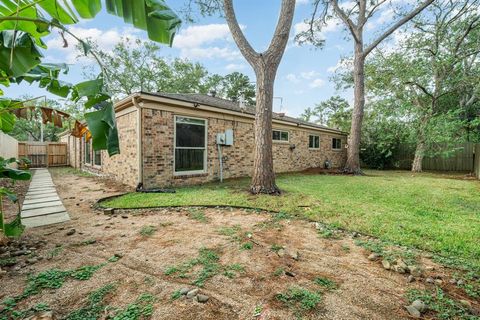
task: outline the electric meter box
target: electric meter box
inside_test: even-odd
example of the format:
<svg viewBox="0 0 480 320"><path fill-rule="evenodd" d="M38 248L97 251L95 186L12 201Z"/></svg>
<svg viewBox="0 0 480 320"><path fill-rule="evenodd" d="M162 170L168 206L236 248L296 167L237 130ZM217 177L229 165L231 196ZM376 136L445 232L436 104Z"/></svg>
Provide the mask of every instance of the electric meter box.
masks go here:
<svg viewBox="0 0 480 320"><path fill-rule="evenodd" d="M231 129L227 129L225 132L225 145L230 146L234 145L233 144L233 130Z"/></svg>

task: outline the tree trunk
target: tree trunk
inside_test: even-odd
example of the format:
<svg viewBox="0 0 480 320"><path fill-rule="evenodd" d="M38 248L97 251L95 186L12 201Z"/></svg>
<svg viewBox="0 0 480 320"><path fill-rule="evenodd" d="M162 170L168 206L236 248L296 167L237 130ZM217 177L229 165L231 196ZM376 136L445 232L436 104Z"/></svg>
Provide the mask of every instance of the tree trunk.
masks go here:
<svg viewBox="0 0 480 320"><path fill-rule="evenodd" d="M352 120L348 146L347 155L347 162L344 171L350 173L361 174L359 153L360 149L361 130L364 112L365 98L364 68L365 60L363 52L363 42L361 38L355 44L354 69L354 106L352 116Z"/></svg>
<svg viewBox="0 0 480 320"><path fill-rule="evenodd" d="M250 190L254 194L262 193L269 194L279 194L280 190L275 183L275 174L273 168L272 133L272 119L273 97L273 92L275 73L272 69L265 68L264 65L257 68L256 73L257 88L256 91L256 112L255 123L254 168Z"/></svg>
<svg viewBox="0 0 480 320"><path fill-rule="evenodd" d="M422 141L418 141L417 145L411 171L414 172L422 172L422 162L424 157L425 151L425 143L422 138Z"/></svg>

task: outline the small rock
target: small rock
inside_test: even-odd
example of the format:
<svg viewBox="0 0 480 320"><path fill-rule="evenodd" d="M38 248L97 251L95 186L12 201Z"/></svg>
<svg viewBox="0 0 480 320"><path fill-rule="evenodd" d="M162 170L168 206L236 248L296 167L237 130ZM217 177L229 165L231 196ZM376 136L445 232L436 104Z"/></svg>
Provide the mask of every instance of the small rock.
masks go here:
<svg viewBox="0 0 480 320"><path fill-rule="evenodd" d="M296 274L290 271L286 271L285 274L286 275L291 277L295 277L296 275Z"/></svg>
<svg viewBox="0 0 480 320"><path fill-rule="evenodd" d="M130 218L129 217L128 215L121 215L121 218L126 219Z"/></svg>
<svg viewBox="0 0 480 320"><path fill-rule="evenodd" d="M460 279L457 281L457 286L462 286L464 284L464 280Z"/></svg>
<svg viewBox="0 0 480 320"><path fill-rule="evenodd" d="M389 270L391 269L391 265L389 261L385 260L382 260L382 264L384 268L384 269Z"/></svg>
<svg viewBox="0 0 480 320"><path fill-rule="evenodd" d="M8 272L4 270L3 271L1 267L0 270L0 277L1 277L5 274Z"/></svg>
<svg viewBox="0 0 480 320"><path fill-rule="evenodd" d="M35 263L39 261L38 260L36 257L31 257L33 258L30 258L26 260L28 262L26 263L33 264Z"/></svg>
<svg viewBox="0 0 480 320"><path fill-rule="evenodd" d="M104 224L100 223L98 223L94 225L96 227L101 226Z"/></svg>
<svg viewBox="0 0 480 320"><path fill-rule="evenodd" d="M323 230L323 227L320 223L316 222L313 224L315 225L315 229L318 230Z"/></svg>
<svg viewBox="0 0 480 320"><path fill-rule="evenodd" d="M26 255L28 254L28 250L18 250L11 253L12 258L13 257L17 256Z"/></svg>
<svg viewBox="0 0 480 320"><path fill-rule="evenodd" d="M434 279L430 277L429 277L427 278L426 278L425 282L426 280L426 282L431 284L435 283Z"/></svg>
<svg viewBox="0 0 480 320"><path fill-rule="evenodd" d="M376 253L372 253L368 256L368 260L373 261L374 261L380 258L380 255Z"/></svg>
<svg viewBox="0 0 480 320"><path fill-rule="evenodd" d="M357 232L353 232L352 235L353 238L355 238L359 237L359 233Z"/></svg>
<svg viewBox="0 0 480 320"><path fill-rule="evenodd" d="M298 261L299 259L299 252L297 251L289 251L289 256L293 259Z"/></svg>
<svg viewBox="0 0 480 320"><path fill-rule="evenodd" d="M410 305L405 307L408 312L411 316L415 318L419 318L421 317L421 313L414 307Z"/></svg>
<svg viewBox="0 0 480 320"><path fill-rule="evenodd" d="M103 211L104 214L107 215L113 215L115 213L115 209L113 208L105 208Z"/></svg>
<svg viewBox="0 0 480 320"><path fill-rule="evenodd" d="M425 269L427 271L433 271L435 268L432 266L426 266Z"/></svg>
<svg viewBox="0 0 480 320"><path fill-rule="evenodd" d="M126 237L126 234L121 234L120 237Z"/></svg>
<svg viewBox="0 0 480 320"><path fill-rule="evenodd" d="M457 284L457 280L455 279L451 279L450 278L449 283L454 285Z"/></svg>
<svg viewBox="0 0 480 320"><path fill-rule="evenodd" d="M398 265L394 265L392 269L396 272L402 274L406 273L406 271L403 267Z"/></svg>
<svg viewBox="0 0 480 320"><path fill-rule="evenodd" d="M106 228L104 229L107 229L112 228L110 227L112 226L108 225L104 227Z"/></svg>
<svg viewBox="0 0 480 320"><path fill-rule="evenodd" d="M199 290L200 289L192 289L194 290L190 290L188 293L187 291L186 297L190 299L194 297L198 294Z"/></svg>
<svg viewBox="0 0 480 320"><path fill-rule="evenodd" d="M421 277L423 272L422 271L419 267L415 266L408 266L407 268L411 275L413 275L415 277Z"/></svg>
<svg viewBox="0 0 480 320"><path fill-rule="evenodd" d="M205 303L209 300L209 296L201 294L198 294L196 298L197 298L197 301L201 303Z"/></svg>
<svg viewBox="0 0 480 320"><path fill-rule="evenodd" d="M69 230L66 234L68 236L70 236L76 233L76 230L73 228Z"/></svg>
<svg viewBox="0 0 480 320"><path fill-rule="evenodd" d="M180 290L180 294L182 295L186 295L190 290L190 288L183 288L181 289Z"/></svg>
<svg viewBox="0 0 480 320"><path fill-rule="evenodd" d="M60 231L65 230L65 227L59 227L60 228L56 229Z"/></svg>
<svg viewBox="0 0 480 320"><path fill-rule="evenodd" d="M247 238L251 239L253 236L251 233L247 233Z"/></svg>
<svg viewBox="0 0 480 320"><path fill-rule="evenodd" d="M285 250L283 249L281 249L277 251L277 253L279 257L283 257L285 254Z"/></svg>
<svg viewBox="0 0 480 320"><path fill-rule="evenodd" d="M426 306L424 302L422 300L418 299L414 301L413 301L411 305L411 306L415 308L421 313L425 311L426 310Z"/></svg>
<svg viewBox="0 0 480 320"><path fill-rule="evenodd" d="M444 282L440 279L435 279L435 284L439 286L441 286L443 283Z"/></svg>
<svg viewBox="0 0 480 320"><path fill-rule="evenodd" d="M409 275L407 278L407 282L410 283L414 282L415 281L415 277L413 275Z"/></svg>

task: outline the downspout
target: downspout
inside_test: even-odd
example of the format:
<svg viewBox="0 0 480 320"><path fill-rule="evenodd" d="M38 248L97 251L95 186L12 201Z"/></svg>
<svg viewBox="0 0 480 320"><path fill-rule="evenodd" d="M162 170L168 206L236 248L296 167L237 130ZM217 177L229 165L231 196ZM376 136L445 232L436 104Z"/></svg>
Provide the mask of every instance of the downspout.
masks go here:
<svg viewBox="0 0 480 320"><path fill-rule="evenodd" d="M138 167L137 188L142 187L143 187L143 155L142 132L142 112L141 103L138 103L137 100L138 96L134 96L133 95L132 100L133 105L137 108L137 151Z"/></svg>

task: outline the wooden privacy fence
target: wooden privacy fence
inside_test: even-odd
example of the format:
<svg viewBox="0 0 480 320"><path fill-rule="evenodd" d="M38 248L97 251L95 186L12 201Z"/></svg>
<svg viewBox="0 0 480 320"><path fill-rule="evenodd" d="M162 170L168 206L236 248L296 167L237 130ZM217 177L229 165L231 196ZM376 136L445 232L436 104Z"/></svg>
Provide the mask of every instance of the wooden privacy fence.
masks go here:
<svg viewBox="0 0 480 320"><path fill-rule="evenodd" d="M68 164L67 157L67 144L59 142L18 142L18 158L24 157L28 158L31 162L30 167L39 167L60 166L64 166Z"/></svg>
<svg viewBox="0 0 480 320"><path fill-rule="evenodd" d="M477 178L480 179L480 144L477 144L475 147L474 164L474 171Z"/></svg>
<svg viewBox="0 0 480 320"><path fill-rule="evenodd" d="M477 150L476 162L478 163L480 156L480 144L470 143L464 143L453 146L444 146L444 151L455 150L448 156L441 155L431 156L425 156L422 163L422 169L425 170L452 171L463 171L474 172L475 147ZM401 144L397 153L393 155L395 165L400 169L411 169L412 162L414 157L415 146L406 144ZM442 146L438 149L442 150Z"/></svg>

